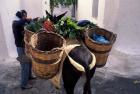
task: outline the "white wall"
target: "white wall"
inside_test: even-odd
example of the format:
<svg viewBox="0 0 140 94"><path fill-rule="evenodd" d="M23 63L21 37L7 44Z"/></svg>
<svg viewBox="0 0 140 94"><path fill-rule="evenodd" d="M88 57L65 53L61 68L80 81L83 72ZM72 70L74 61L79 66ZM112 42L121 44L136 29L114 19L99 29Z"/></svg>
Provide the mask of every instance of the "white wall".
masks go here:
<svg viewBox="0 0 140 94"><path fill-rule="evenodd" d="M139 64L140 58L140 0L99 0L98 11L98 15L97 22L99 26L113 32L117 34L117 39L115 43L111 53L113 55L110 55L106 66L105 67L106 70L127 76L138 76L140 72L140 62ZM79 0L78 7L78 19L91 19L90 14L90 12L92 8L90 2L89 4L89 0Z"/></svg>
<svg viewBox="0 0 140 94"><path fill-rule="evenodd" d="M98 13L97 22L100 27L103 27L104 25L103 23L104 21L105 12L104 14L105 11L105 0L99 0L98 7Z"/></svg>
<svg viewBox="0 0 140 94"><path fill-rule="evenodd" d="M91 20L92 21L93 20L92 13L92 8L93 0L78 0L78 4L77 13L77 19L79 20L88 19L86 20Z"/></svg>
<svg viewBox="0 0 140 94"><path fill-rule="evenodd" d="M99 0L98 11L98 13L97 22L99 26L107 29L115 33L117 33L118 36L114 48L119 51L123 53L134 55L140 55L140 45L139 38L140 34L139 29L140 31L140 4L140 0L103 0ZM78 20L85 19L87 19L93 21L92 12L92 1L94 0L78 0L78 7L77 16Z"/></svg>
<svg viewBox="0 0 140 94"><path fill-rule="evenodd" d="M9 0L2 0L0 1L4 3L0 3L0 10L2 11L0 11L2 22L2 29L4 34L5 40L7 47L8 51L8 55L11 57L15 57L17 56L16 49L14 42L14 39L12 29L12 22L15 16L16 11L20 9L20 1L18 0L12 0L12 2L9 2ZM0 53L3 54L3 52Z"/></svg>
<svg viewBox="0 0 140 94"><path fill-rule="evenodd" d="M105 4L105 8L102 10L104 10L103 15L105 16L103 16L100 14L98 15L102 16L100 17L98 23L99 25L113 32L117 33L118 36L117 39L115 46L115 49L123 53L129 54L132 55L140 55L140 43L139 39L140 35L139 29L140 31L140 10L139 10L140 8L139 3L140 5L140 0L121 0L106 0L104 4ZM100 0L100 4L101 3L103 4L104 1ZM101 19L100 19L101 17L103 18Z"/></svg>
<svg viewBox="0 0 140 94"><path fill-rule="evenodd" d="M55 7L53 13L55 15L59 15L67 11L66 15L64 16L69 17L73 16L70 14L72 14L71 11L72 13L71 9L72 11L72 6L66 7L60 5L59 7Z"/></svg>
<svg viewBox="0 0 140 94"><path fill-rule="evenodd" d="M140 0L124 0L122 1L124 2L120 3L119 8L119 14L117 20L117 31L119 35L119 36L117 37L121 39L117 41L116 49L120 50L118 51L123 51L125 53L136 55L140 55L140 40L139 42L140 36L140 30L139 32L140 28Z"/></svg>
<svg viewBox="0 0 140 94"><path fill-rule="evenodd" d="M21 8L26 10L28 14L28 17L32 18L39 17L43 17L43 8L42 10L43 6L42 4L43 0L21 0Z"/></svg>
<svg viewBox="0 0 140 94"><path fill-rule="evenodd" d="M30 17L42 17L43 15L43 11L47 9L48 9L49 12L49 0L11 0L13 1L5 0L1 0L0 2L3 2L1 3L0 4L0 19L1 17L0 22L0 40L1 44L0 49L0 54L1 58L5 58L10 57L14 58L17 57L17 53L16 48L14 41L14 38L12 28L12 22L15 18L15 13L19 10L23 9L27 10L29 18ZM46 2L46 3L43 2L47 1Z"/></svg>
<svg viewBox="0 0 140 94"><path fill-rule="evenodd" d="M100 6L100 12L98 20L98 24L102 27L107 29L115 33L117 33L117 39L112 52L112 56L113 55L115 56L109 59L113 60L108 62L106 67L112 72L117 72L115 73L121 74L127 76L138 76L140 72L140 62L139 64L140 58L140 30L139 32L140 28L140 0L109 0L103 1L105 0L100 0L100 5L102 5L105 7Z"/></svg>
<svg viewBox="0 0 140 94"><path fill-rule="evenodd" d="M100 11L103 10L103 16L104 14L102 21L102 23L99 21L98 20L98 24L102 24L102 26L103 27L108 29L112 31L113 32L115 32L117 30L113 31L115 28L116 24L115 24L117 21L117 17L119 13L119 0L107 0L103 2L101 1L103 0L100 0L100 3L104 4L104 9L100 8L99 12ZM101 16L102 16L102 14L98 14ZM100 5L99 7L101 7ZM100 20L100 18L98 19Z"/></svg>
<svg viewBox="0 0 140 94"><path fill-rule="evenodd" d="M42 0L42 6L43 16L47 16L46 15L45 9L46 10L49 12L50 12L50 0Z"/></svg>
<svg viewBox="0 0 140 94"><path fill-rule="evenodd" d="M4 34L3 29L2 21L1 17L1 13L0 16L0 60L5 59L7 57L9 57L8 52L7 46L6 43Z"/></svg>

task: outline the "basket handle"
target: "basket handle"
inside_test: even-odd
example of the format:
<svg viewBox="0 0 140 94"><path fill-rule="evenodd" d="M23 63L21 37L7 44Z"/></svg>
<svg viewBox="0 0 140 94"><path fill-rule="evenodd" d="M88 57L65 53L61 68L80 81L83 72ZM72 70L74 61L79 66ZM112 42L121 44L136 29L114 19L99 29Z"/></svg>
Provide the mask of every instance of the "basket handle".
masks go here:
<svg viewBox="0 0 140 94"><path fill-rule="evenodd" d="M62 60L64 52L65 51L61 51L59 56L60 58L54 63L52 64L57 64L58 63Z"/></svg>
<svg viewBox="0 0 140 94"><path fill-rule="evenodd" d="M111 43L112 45L116 40L117 36L118 35L113 33L114 35L114 37Z"/></svg>
<svg viewBox="0 0 140 94"><path fill-rule="evenodd" d="M89 37L87 33L88 31L88 29L85 29L84 36L84 37L89 39Z"/></svg>
<svg viewBox="0 0 140 94"><path fill-rule="evenodd" d="M42 28L36 32L35 33L35 34L41 32L48 32L44 29Z"/></svg>
<svg viewBox="0 0 140 94"><path fill-rule="evenodd" d="M32 60L38 63L43 64L53 64L51 63L53 62L48 62L48 60L41 60L37 58L36 59L32 53L31 54L30 56ZM63 57L64 51L61 51L59 55L59 57L55 62L52 63L54 64L56 64L60 62ZM48 63L46 63L46 62L47 62Z"/></svg>

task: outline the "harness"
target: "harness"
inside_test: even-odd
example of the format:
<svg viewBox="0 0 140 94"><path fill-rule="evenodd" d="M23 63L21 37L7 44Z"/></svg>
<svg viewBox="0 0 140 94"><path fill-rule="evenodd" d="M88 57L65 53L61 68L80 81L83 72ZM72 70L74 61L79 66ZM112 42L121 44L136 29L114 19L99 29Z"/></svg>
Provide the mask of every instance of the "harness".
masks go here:
<svg viewBox="0 0 140 94"><path fill-rule="evenodd" d="M76 69L80 71L85 72L85 70L83 66L78 63L74 60L68 55L71 50L78 46L80 46L80 44L71 44L73 45L69 45L63 48L62 47L63 51L60 56L61 58L57 61L61 60L60 68L57 74L56 73L56 77L55 75L54 77L50 79L51 83L57 88L60 89L61 87L61 80L63 65L63 63L67 55L68 57L70 62ZM93 57L92 62L89 66L91 70L95 65L96 63L96 59L94 54L92 53L91 52L92 56L92 59ZM62 54L63 52L63 56Z"/></svg>
<svg viewBox="0 0 140 94"><path fill-rule="evenodd" d="M72 44L74 45L70 45L65 48L65 52L68 57L70 62L76 69L80 71L85 72L85 70L83 66L78 63L74 60L68 55L71 50L78 46L81 46L78 44ZM96 58L94 54L92 52L91 54L93 59L92 60L91 64L89 66L90 70L95 66L96 62Z"/></svg>

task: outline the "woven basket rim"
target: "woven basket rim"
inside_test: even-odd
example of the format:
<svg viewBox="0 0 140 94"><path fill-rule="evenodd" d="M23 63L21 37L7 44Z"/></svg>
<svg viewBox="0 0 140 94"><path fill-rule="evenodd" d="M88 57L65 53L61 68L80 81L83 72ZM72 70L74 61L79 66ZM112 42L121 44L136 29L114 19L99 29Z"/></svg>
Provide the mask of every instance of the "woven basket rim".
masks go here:
<svg viewBox="0 0 140 94"><path fill-rule="evenodd" d="M63 51L63 50L66 45L66 40L60 35L56 33L50 32L40 32L32 34L35 35L33 34L43 33L56 35L62 39L63 41L63 45L60 47L56 47L48 51L44 51L37 49L33 47L32 47L33 46L29 43L31 45L31 48L38 52L45 53L45 54L54 53L58 51Z"/></svg>
<svg viewBox="0 0 140 94"><path fill-rule="evenodd" d="M31 33L36 33L31 31L32 30L27 29L27 26L25 26L24 29L24 31L27 31Z"/></svg>
<svg viewBox="0 0 140 94"><path fill-rule="evenodd" d="M25 32L29 32L33 34L35 33L31 31L26 28L26 25L24 28L24 32ZM24 37L24 42L29 45L30 45L29 41L28 43L25 36ZM24 34L25 34L26 33L24 33Z"/></svg>
<svg viewBox="0 0 140 94"><path fill-rule="evenodd" d="M105 46L113 44L115 41L117 36L118 35L114 33L105 29L97 27L93 28L91 28L87 30L86 35L87 33L87 38L85 38L96 44L101 45L107 45ZM93 29L98 29L103 30L107 32L112 34L114 36L112 41L111 41L108 43L100 43L90 38L88 32L91 30L95 30Z"/></svg>
<svg viewBox="0 0 140 94"><path fill-rule="evenodd" d="M31 45L29 44L31 43L27 42L27 41L24 36L24 40L25 44Z"/></svg>

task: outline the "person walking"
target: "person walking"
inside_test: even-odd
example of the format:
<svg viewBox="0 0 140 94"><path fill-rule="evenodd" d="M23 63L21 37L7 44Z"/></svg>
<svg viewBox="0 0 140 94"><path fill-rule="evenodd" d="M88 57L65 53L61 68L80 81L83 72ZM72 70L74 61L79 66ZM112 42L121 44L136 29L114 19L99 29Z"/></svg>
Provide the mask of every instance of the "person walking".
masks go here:
<svg viewBox="0 0 140 94"><path fill-rule="evenodd" d="M30 22L31 20L32 19L27 19L27 12L24 10L20 10L22 11L18 11L16 14L17 19L13 21L12 26L14 37L15 39L15 43L17 50L18 55L17 59L20 63L21 67L21 82L20 86L22 90L27 89L33 88L32 87L31 83L30 85L29 82L30 80L35 79L32 75L32 69L31 71L32 66L30 58L27 57L25 53L24 42L24 28L25 24Z"/></svg>

